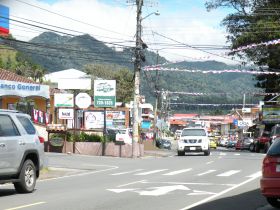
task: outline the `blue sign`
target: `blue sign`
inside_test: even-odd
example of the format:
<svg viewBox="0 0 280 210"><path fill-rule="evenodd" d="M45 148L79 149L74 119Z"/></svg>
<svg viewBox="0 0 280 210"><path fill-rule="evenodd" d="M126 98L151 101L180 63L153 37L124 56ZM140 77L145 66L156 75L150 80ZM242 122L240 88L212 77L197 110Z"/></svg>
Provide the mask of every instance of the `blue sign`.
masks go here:
<svg viewBox="0 0 280 210"><path fill-rule="evenodd" d="M0 28L3 28L9 30L9 8L5 6L1 5L0 6Z"/></svg>
<svg viewBox="0 0 280 210"><path fill-rule="evenodd" d="M235 126L238 126L238 121L239 120L235 119L234 118L233 123Z"/></svg>
<svg viewBox="0 0 280 210"><path fill-rule="evenodd" d="M142 121L141 128L144 129L150 129L151 125L151 122L149 121Z"/></svg>

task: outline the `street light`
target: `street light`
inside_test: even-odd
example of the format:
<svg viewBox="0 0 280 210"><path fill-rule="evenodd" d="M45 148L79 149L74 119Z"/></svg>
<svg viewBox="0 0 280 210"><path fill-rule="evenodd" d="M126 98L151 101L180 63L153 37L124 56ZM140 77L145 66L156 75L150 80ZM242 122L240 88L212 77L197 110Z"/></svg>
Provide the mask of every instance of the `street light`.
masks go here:
<svg viewBox="0 0 280 210"><path fill-rule="evenodd" d="M159 16L159 12L154 12L149 14L143 18L141 18L142 8L143 4L143 0L136 0L137 6L137 15L136 36L136 45L135 52L134 73L134 93L133 114L133 128L132 149L132 156L134 159L135 155L134 143L139 142L139 110L140 90L140 80L141 60L141 52L142 48L141 35L141 21L150 16L154 14Z"/></svg>
<svg viewBox="0 0 280 210"><path fill-rule="evenodd" d="M154 15L159 16L160 15L159 11L155 11L157 12L153 12L149 14L142 18L141 17L141 21L154 14Z"/></svg>

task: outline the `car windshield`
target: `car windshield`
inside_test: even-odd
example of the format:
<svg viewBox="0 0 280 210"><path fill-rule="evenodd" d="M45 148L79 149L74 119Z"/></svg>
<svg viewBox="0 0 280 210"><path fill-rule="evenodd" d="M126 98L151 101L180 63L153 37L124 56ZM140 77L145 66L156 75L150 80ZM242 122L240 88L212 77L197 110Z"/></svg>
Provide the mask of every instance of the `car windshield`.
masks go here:
<svg viewBox="0 0 280 210"><path fill-rule="evenodd" d="M123 130L119 130L118 133L121 134L126 134L126 130L125 129Z"/></svg>
<svg viewBox="0 0 280 210"><path fill-rule="evenodd" d="M206 133L204 129L187 129L183 130L181 137L182 136L206 136Z"/></svg>

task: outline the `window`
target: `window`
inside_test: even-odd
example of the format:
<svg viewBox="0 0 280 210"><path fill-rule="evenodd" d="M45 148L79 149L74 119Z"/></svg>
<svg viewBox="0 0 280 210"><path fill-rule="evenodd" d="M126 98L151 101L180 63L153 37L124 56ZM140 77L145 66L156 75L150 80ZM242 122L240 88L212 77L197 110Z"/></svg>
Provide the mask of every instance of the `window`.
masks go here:
<svg viewBox="0 0 280 210"><path fill-rule="evenodd" d="M206 136L206 133L204 129L187 129L183 130L181 137L182 136Z"/></svg>
<svg viewBox="0 0 280 210"><path fill-rule="evenodd" d="M21 116L17 116L17 117L21 124L24 128L27 133L32 135L35 134L36 134L36 130L31 122L27 117Z"/></svg>
<svg viewBox="0 0 280 210"><path fill-rule="evenodd" d="M7 136L5 137L10 136L19 136L19 133L15 125L10 117L6 115L0 115L0 137Z"/></svg>
<svg viewBox="0 0 280 210"><path fill-rule="evenodd" d="M268 155L272 156L276 155L280 155L280 140L278 140L274 141L274 142L269 149L267 153Z"/></svg>

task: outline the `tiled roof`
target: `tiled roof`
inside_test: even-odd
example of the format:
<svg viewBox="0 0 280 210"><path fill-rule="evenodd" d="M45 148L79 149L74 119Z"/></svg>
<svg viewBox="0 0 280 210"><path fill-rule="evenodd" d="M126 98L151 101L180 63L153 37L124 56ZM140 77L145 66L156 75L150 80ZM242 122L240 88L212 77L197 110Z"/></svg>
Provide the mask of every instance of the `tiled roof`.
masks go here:
<svg viewBox="0 0 280 210"><path fill-rule="evenodd" d="M0 68L0 80L5 80L19 82L29 83L38 84L32 80L22 76L16 74L10 71L6 70Z"/></svg>

